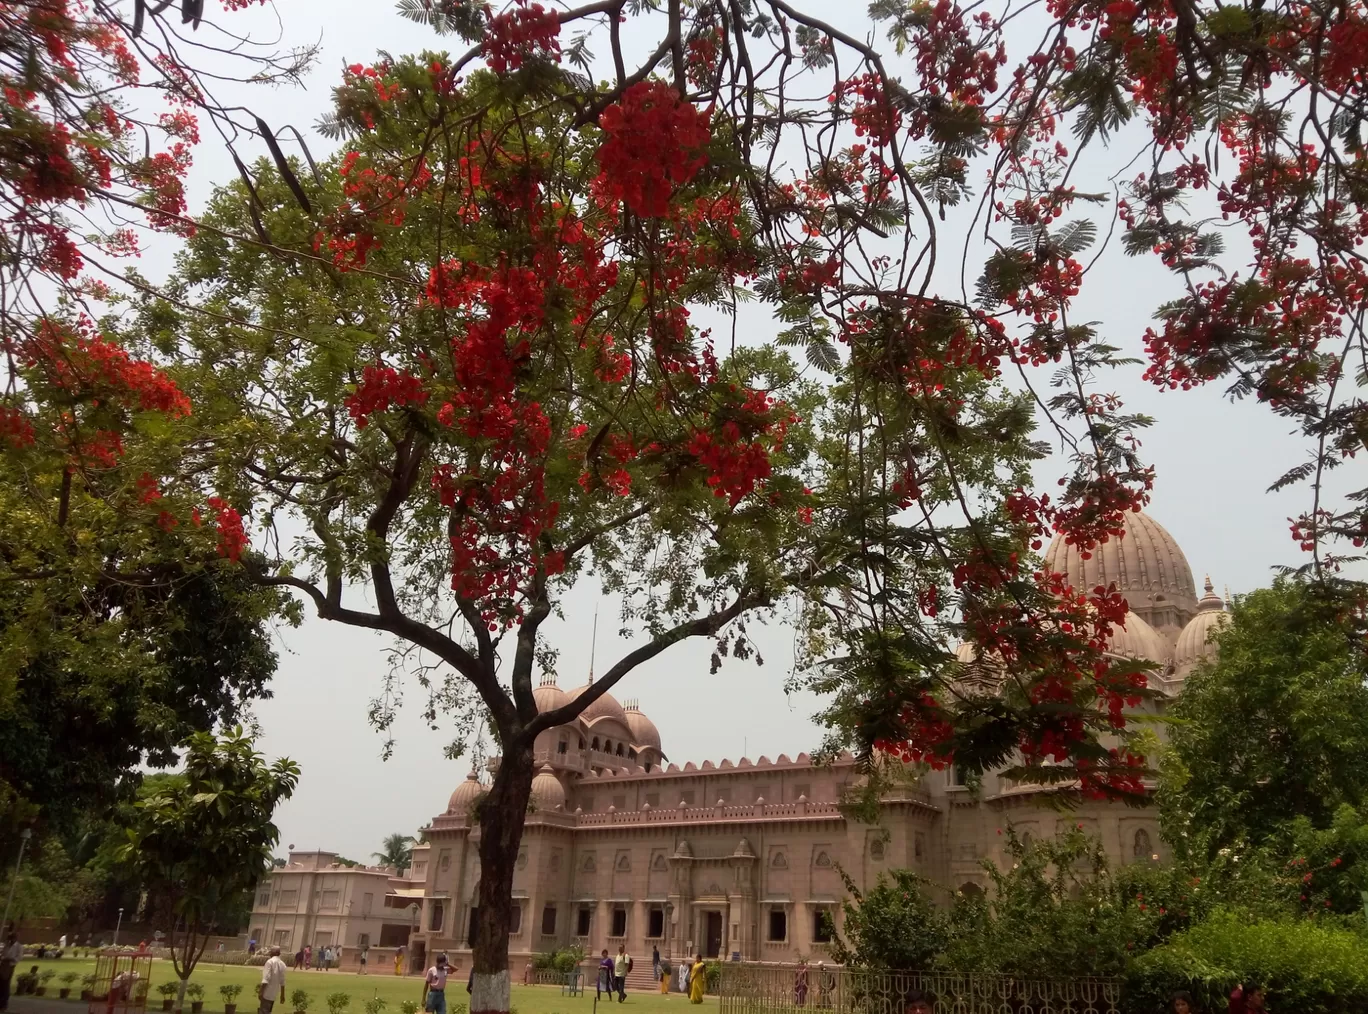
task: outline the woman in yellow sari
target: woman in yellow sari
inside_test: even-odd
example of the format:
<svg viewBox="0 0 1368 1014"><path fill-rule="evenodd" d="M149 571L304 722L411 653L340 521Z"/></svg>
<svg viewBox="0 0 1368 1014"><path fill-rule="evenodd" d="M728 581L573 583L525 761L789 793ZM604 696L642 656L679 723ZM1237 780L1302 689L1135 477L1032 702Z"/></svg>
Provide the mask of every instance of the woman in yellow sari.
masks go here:
<svg viewBox="0 0 1368 1014"><path fill-rule="evenodd" d="M695 962L690 969L689 996L691 1004L703 1004L706 984L706 966L701 953L696 956Z"/></svg>

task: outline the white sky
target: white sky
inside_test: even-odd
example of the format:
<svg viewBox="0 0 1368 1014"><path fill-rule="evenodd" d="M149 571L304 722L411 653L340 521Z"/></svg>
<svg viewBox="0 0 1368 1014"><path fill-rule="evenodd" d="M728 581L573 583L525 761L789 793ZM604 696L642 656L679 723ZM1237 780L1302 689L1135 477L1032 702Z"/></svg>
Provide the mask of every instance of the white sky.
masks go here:
<svg viewBox="0 0 1368 1014"><path fill-rule="evenodd" d="M274 698L256 709L264 733L259 745L270 757L286 754L302 764L299 792L278 813L283 846L335 849L358 861L367 859L387 832L410 832L444 809L447 797L469 768L441 756L450 734L425 728L415 707L405 708L396 726L397 750L391 761L380 761L381 738L367 725L367 708L387 667L384 637L311 618L301 629L282 631ZM1269 583L1272 565L1303 562L1288 533L1288 518L1304 510L1309 498L1304 488L1269 496L1264 488L1304 454L1300 440L1288 436L1288 424L1256 405L1227 403L1217 389L1162 394L1140 380L1140 367L1105 384L1122 395L1129 407L1158 418L1144 438L1144 451L1159 473L1150 512L1184 547L1199 587L1204 573L1236 593ZM782 691L792 658L791 633L777 626L758 638L766 666L728 661L717 675L709 675L707 644L681 644L630 676L618 687L618 699L635 697L660 728L666 751L675 762L796 753L816 747L822 733L810 719L817 702ZM305 89L241 96L276 129L290 122L307 136L317 158L330 146L312 130L345 63L372 62L378 49L396 54L443 47L444 41L399 17L388 0L277 0L285 45L322 40L322 56ZM1110 249L1085 287L1074 320L1096 318L1114 342L1136 356L1151 313L1173 284L1154 259L1129 261ZM594 596L569 605L567 621L544 628L561 652L562 687L582 680L588 671ZM207 135L192 178L192 206L203 200L211 184L233 178L231 162ZM597 670L605 670L623 650L611 602L604 604L599 625ZM805 8L866 34L860 4L810 0ZM261 38L276 33L276 13L257 9L220 18ZM959 261L954 216L947 225L949 261ZM1055 459L1040 471L1051 488L1063 465ZM244 161L265 152L260 142L244 148ZM764 333L763 318L746 322Z"/></svg>

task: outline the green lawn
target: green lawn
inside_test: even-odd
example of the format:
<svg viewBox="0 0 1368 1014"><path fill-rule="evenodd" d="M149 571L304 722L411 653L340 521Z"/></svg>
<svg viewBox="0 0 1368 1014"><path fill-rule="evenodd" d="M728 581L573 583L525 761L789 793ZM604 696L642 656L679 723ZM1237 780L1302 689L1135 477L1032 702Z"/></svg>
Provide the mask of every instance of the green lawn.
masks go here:
<svg viewBox="0 0 1368 1014"><path fill-rule="evenodd" d="M364 1014L364 1002L374 996L387 1001L386 1014L399 1014L398 1005L404 1000L420 1001L422 994L421 977L374 973L364 976L346 972L287 970L286 992L302 988L311 994L310 1014L327 1014L326 996L339 991L352 996L347 1014ZM254 989L260 978L260 967L222 966L204 960L190 979L205 986L204 1014L221 1013L223 1004L217 988L227 983L240 983L244 987L237 1001L241 1014L255 1014ZM594 993L591 987L582 997L562 996L558 987L513 986L511 1003L517 1014L593 1014ZM612 1005L614 1009L632 1009L635 1014L684 1014L695 1009L682 994L629 993L625 1003ZM48 997L56 997L61 975L69 971L82 975L94 972L95 959L64 958L43 960L27 959L16 970L24 973L35 963L41 970L52 969L58 973L48 984ZM160 1011L160 997L155 991L157 984L175 978L170 961L153 960L148 1012ZM456 1005L465 999L462 981L451 989L449 1014L457 1014ZM703 1008L716 1008L717 1000L709 996ZM79 996L80 982L73 983L73 996Z"/></svg>

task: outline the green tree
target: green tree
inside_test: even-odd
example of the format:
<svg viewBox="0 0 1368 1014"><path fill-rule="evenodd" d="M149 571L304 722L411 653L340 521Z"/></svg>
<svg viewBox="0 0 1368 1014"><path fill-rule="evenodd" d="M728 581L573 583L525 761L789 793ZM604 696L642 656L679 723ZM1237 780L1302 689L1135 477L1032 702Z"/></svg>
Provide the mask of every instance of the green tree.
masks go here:
<svg viewBox="0 0 1368 1014"><path fill-rule="evenodd" d="M415 843L414 837L397 833L386 836L382 844L382 850L372 854L380 865L393 867L401 872L408 868L411 863L413 847Z"/></svg>
<svg viewBox="0 0 1368 1014"><path fill-rule="evenodd" d="M909 870L899 869L880 876L875 886L862 893L845 870L840 871L848 895L843 904L844 917L841 932L832 936L831 958L838 963L879 969L920 970L931 967L947 944L946 916L932 904L925 890L926 880Z"/></svg>
<svg viewBox="0 0 1368 1014"><path fill-rule="evenodd" d="M285 758L268 765L239 726L220 738L200 732L185 740L184 771L152 787L135 805L136 816L119 858L138 875L164 907L170 929L168 943L181 985L178 1007L185 994L185 987L207 944L210 929L221 920L232 916L259 880L272 866L272 850L280 838L272 819L277 804L291 796L299 778L298 766Z"/></svg>
<svg viewBox="0 0 1368 1014"><path fill-rule="evenodd" d="M1217 634L1218 656L1199 664L1170 713L1174 720L1160 797L1167 835L1179 850L1199 841L1209 852L1243 839L1258 844L1281 833L1291 819L1303 816L1313 827L1326 828L1339 806L1361 807L1368 799L1368 659L1362 650L1363 618L1344 589L1331 584L1283 578L1234 602L1229 625Z"/></svg>

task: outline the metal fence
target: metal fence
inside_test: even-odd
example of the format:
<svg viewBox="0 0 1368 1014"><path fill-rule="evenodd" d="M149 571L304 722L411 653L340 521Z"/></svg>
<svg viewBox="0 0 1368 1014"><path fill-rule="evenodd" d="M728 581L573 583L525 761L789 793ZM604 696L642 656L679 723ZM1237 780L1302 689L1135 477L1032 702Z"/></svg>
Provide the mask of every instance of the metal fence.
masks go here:
<svg viewBox="0 0 1368 1014"><path fill-rule="evenodd" d="M722 967L719 987L721 1014L904 1014L907 997L916 990L928 994L935 1014L1120 1014L1121 982L1117 978L1031 979L985 974L887 972L808 966L805 977L796 968L728 963Z"/></svg>

